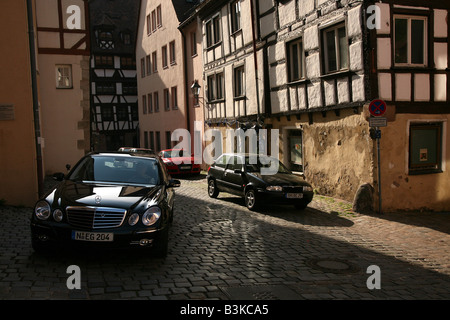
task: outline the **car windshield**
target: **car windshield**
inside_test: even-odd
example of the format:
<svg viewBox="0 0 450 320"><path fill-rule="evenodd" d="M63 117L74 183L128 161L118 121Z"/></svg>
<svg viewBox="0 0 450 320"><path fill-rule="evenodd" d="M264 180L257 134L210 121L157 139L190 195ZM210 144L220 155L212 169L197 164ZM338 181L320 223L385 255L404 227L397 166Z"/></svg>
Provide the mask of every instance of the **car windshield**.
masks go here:
<svg viewBox="0 0 450 320"><path fill-rule="evenodd" d="M74 169L68 178L69 180L76 181L105 182L131 184L157 185L160 181L157 159L147 158L126 157L116 156L100 156L95 156L87 157L80 162Z"/></svg>
<svg viewBox="0 0 450 320"><path fill-rule="evenodd" d="M189 154L183 149L173 149L175 150L162 151L161 153L161 157L163 158L167 158L184 157L189 157Z"/></svg>
<svg viewBox="0 0 450 320"><path fill-rule="evenodd" d="M259 156L257 159L256 163L253 163L256 161L250 157L246 157L245 159L246 171L249 172L258 172L260 173L262 168L266 168L267 169L271 167L272 164L276 169L276 166L278 166L278 170L275 172L282 173L291 173L291 171L286 168L278 159L271 157L263 156Z"/></svg>

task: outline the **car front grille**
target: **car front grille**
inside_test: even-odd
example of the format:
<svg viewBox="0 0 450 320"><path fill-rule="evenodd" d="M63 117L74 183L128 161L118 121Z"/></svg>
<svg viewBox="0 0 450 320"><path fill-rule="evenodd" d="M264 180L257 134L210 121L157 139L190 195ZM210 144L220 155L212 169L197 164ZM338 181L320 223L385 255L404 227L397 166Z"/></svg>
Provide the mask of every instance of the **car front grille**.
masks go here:
<svg viewBox="0 0 450 320"><path fill-rule="evenodd" d="M86 229L94 229L111 228L118 227L122 224L126 214L126 210L122 209L111 208L101 207L67 207L66 210L69 224L74 227Z"/></svg>
<svg viewBox="0 0 450 320"><path fill-rule="evenodd" d="M303 186L283 186L283 190L284 192L293 193L302 193L303 191Z"/></svg>

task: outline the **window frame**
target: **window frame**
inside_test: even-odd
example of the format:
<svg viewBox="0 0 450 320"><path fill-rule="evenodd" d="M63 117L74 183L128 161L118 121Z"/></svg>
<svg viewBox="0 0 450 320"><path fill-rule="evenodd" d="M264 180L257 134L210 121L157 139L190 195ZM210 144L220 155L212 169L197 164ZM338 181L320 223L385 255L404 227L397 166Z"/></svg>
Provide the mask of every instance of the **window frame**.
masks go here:
<svg viewBox="0 0 450 320"><path fill-rule="evenodd" d="M161 50L162 52L162 68L164 69L168 68L167 50L167 45L163 45Z"/></svg>
<svg viewBox="0 0 450 320"><path fill-rule="evenodd" d="M411 121L409 124L408 159L407 169L409 175L414 175L438 173L443 173L443 155L445 134L444 121L437 121L417 122ZM431 129L436 130L435 151L434 158L435 156L436 161L435 163L431 163L427 162L428 155L428 148L423 148L424 151L423 154L425 158L424 162L428 163L418 164L413 160L414 155L413 144L413 131L419 132L419 130L429 130ZM419 159L423 158L422 157L422 149L419 149Z"/></svg>
<svg viewBox="0 0 450 320"><path fill-rule="evenodd" d="M235 66L233 69L233 96L236 100L237 99L245 97L246 92L245 79L245 65L238 65L240 66Z"/></svg>
<svg viewBox="0 0 450 320"><path fill-rule="evenodd" d="M241 30L242 29L241 22L241 1L239 0L235 0L230 3L230 22L231 34L233 34ZM238 8L238 10L235 9Z"/></svg>
<svg viewBox="0 0 450 320"><path fill-rule="evenodd" d="M170 65L175 65L176 63L176 55L175 40L169 43L169 51Z"/></svg>
<svg viewBox="0 0 450 320"><path fill-rule="evenodd" d="M206 39L207 49L208 49L217 45L222 42L222 29L221 25L220 14L216 14L205 23L205 25L206 31L205 29Z"/></svg>
<svg viewBox="0 0 450 320"><path fill-rule="evenodd" d="M68 64L58 64L56 65L55 66L55 72L56 88L59 89L73 89L72 67L72 65ZM61 74L60 69L63 70L67 70L67 74ZM68 79L68 83L64 85L64 79Z"/></svg>
<svg viewBox="0 0 450 320"><path fill-rule="evenodd" d="M323 74L330 74L344 71L349 70L350 64L349 45L348 41L347 28L345 21L344 21L322 29L321 32L323 62ZM327 33L333 31L334 33L334 41L336 70L331 70L329 65L330 61L329 58L330 53L328 49L327 37ZM345 37L345 52L341 52L341 45L339 35L339 30L344 27ZM347 65L344 67L341 66L341 57L343 53L346 55L346 59Z"/></svg>
<svg viewBox="0 0 450 320"><path fill-rule="evenodd" d="M293 82L300 81L306 78L305 61L305 54L303 42L303 38L302 37L295 39L286 42L287 69L288 75L288 82ZM296 58L300 70L298 78L294 78L293 49L294 45L300 45L300 50L297 60Z"/></svg>
<svg viewBox="0 0 450 320"><path fill-rule="evenodd" d="M177 86L173 86L172 88L171 86L171 101L173 111L178 109L178 99Z"/></svg>
<svg viewBox="0 0 450 320"><path fill-rule="evenodd" d="M392 38L393 62L395 67L428 67L428 48L429 38L428 34L429 26L429 17L420 15L398 14L393 14ZM424 26L423 35L424 36L423 43L423 63L412 63L412 54L411 21L413 20L418 20L423 21L423 28ZM407 20L407 43L406 62L397 62L396 55L396 29L397 19L402 19Z"/></svg>

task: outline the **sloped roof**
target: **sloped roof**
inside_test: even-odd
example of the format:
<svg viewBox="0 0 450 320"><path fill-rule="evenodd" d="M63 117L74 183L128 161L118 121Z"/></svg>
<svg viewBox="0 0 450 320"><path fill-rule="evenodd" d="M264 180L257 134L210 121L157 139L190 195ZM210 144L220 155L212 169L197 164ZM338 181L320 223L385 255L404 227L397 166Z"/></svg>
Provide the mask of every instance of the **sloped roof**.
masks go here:
<svg viewBox="0 0 450 320"><path fill-rule="evenodd" d="M90 0L89 3L90 27L91 35L91 49L94 53L129 54L133 54L135 50L135 45L140 5L141 0ZM113 33L114 45L114 49L107 50L101 49L97 42L95 31L104 28L108 28ZM121 38L123 33L129 33L131 40L131 45L125 45Z"/></svg>

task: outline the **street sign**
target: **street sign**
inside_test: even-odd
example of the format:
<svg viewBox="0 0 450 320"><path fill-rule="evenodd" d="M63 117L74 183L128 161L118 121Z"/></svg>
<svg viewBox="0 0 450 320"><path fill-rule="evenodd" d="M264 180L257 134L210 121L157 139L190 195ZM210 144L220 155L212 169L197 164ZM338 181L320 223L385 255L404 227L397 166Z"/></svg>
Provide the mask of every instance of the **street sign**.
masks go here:
<svg viewBox="0 0 450 320"><path fill-rule="evenodd" d="M385 117L370 117L369 120L369 127L386 127L387 125L387 118Z"/></svg>
<svg viewBox="0 0 450 320"><path fill-rule="evenodd" d="M371 115L376 117L381 116L385 113L387 108L386 103L382 100L378 99L374 99L376 100L371 101L369 105L369 111Z"/></svg>

